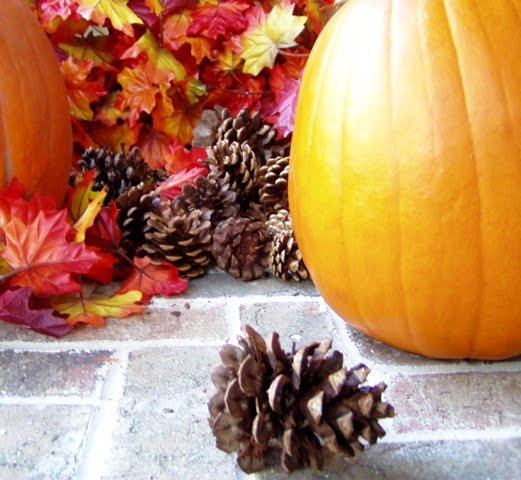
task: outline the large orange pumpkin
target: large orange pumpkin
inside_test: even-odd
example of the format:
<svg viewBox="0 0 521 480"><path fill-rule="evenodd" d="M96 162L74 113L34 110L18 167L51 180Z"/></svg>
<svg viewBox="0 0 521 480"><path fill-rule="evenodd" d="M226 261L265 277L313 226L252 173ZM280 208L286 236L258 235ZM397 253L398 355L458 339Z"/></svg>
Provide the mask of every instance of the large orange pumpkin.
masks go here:
<svg viewBox="0 0 521 480"><path fill-rule="evenodd" d="M315 45L307 64L299 94L291 153L289 195L296 237L314 282L328 304L346 321L373 337L406 350L432 357L498 359L521 354L521 0L349 0L328 24Z"/></svg>
<svg viewBox="0 0 521 480"><path fill-rule="evenodd" d="M63 202L72 160L72 140L71 123L64 82L59 70L58 62L49 41L38 22L23 0L0 0L0 186L5 185L11 177L16 177L24 187L30 191L52 196L59 203Z"/></svg>

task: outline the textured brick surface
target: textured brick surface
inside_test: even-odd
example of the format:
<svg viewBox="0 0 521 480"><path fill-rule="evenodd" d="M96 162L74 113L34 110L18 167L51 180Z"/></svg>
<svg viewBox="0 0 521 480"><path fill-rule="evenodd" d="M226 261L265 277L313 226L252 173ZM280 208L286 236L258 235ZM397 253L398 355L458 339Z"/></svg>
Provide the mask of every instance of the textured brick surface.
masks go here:
<svg viewBox="0 0 521 480"><path fill-rule="evenodd" d="M170 349L147 350L131 355L127 383L120 409L120 415L114 439L114 451L104 478L109 479L173 479L194 478L194 466L197 470L197 478L234 478L236 471L233 458L222 453L214 447L214 441L209 431L207 419L208 415L207 404L208 395L209 369L218 359L218 350L214 348L176 348Z"/></svg>
<svg viewBox="0 0 521 480"><path fill-rule="evenodd" d="M44 353L34 352L16 352L9 350L0 352L0 363L1 367L0 382L0 397L9 395L27 397L31 396L68 395L91 396L95 394L98 386L98 382L103 379L105 367L104 360L112 355L109 351Z"/></svg>
<svg viewBox="0 0 521 480"><path fill-rule="evenodd" d="M471 429L483 431L488 428L510 428L514 426L521 426L521 373L464 373L402 376L394 378L390 381L386 396L389 401L400 408L399 413L393 422L394 430L400 433L404 432Z"/></svg>
<svg viewBox="0 0 521 480"><path fill-rule="evenodd" d="M240 319L241 325L249 324L265 337L274 330L279 333L282 347L290 351L294 341L298 346L311 341L338 338L337 328L331 320L323 302L315 301L297 302L284 301L280 302L261 302L240 306ZM338 349L342 349L342 344L334 340L333 346Z"/></svg>
<svg viewBox="0 0 521 480"><path fill-rule="evenodd" d="M94 341L99 340L134 341L149 340L182 339L216 341L225 341L227 333L225 302L217 300L195 300L196 304L188 299L174 300L166 302L162 299L154 301L142 316L134 316L121 319L108 319L105 328L99 329L86 329L82 331L72 332L66 340L90 340Z"/></svg>
<svg viewBox="0 0 521 480"><path fill-rule="evenodd" d="M55 480L74 479L91 412L91 407L80 406L26 405L22 406L14 405L0 405L0 479L5 480Z"/></svg>
<svg viewBox="0 0 521 480"><path fill-rule="evenodd" d="M302 480L324 479L347 480L445 480L449 479L466 480L518 480L521 476L521 442L519 438L512 440L499 439L493 440L484 438L480 440L397 443L382 443L372 447L353 459L336 461L323 472L306 472L290 475L278 469L272 469L258 475L259 480L279 480L291 478Z"/></svg>
<svg viewBox="0 0 521 480"><path fill-rule="evenodd" d="M472 362L431 360L394 349L353 330L329 310L310 282L291 284L273 278L244 283L216 270L191 284L184 294L167 299L154 299L145 314L125 319L108 320L105 329L80 328L60 341L15 326L0 323L0 480L119 480L282 479L431 480L518 480L521 476L521 357L504 362ZM389 385L383 397L394 405L397 416L381 422L388 433L384 440L351 461L335 461L325 472L299 472L289 476L278 468L248 477L237 468L234 456L218 450L207 422L210 368L218 359L218 347L235 336L247 322L264 335L278 330L285 350L315 340L334 338L333 347L345 353L347 366L362 360L371 368L368 384L384 381Z"/></svg>
<svg viewBox="0 0 521 480"><path fill-rule="evenodd" d="M211 298L224 296L227 297L244 297L250 295L258 295L270 297L283 295L292 296L317 296L319 295L314 285L311 281L296 282L285 282L274 277L270 277L256 280L246 283L240 280L235 279L230 275L223 272L220 270L216 269L210 271L207 275L192 282L182 296L188 298L197 298L202 296Z"/></svg>

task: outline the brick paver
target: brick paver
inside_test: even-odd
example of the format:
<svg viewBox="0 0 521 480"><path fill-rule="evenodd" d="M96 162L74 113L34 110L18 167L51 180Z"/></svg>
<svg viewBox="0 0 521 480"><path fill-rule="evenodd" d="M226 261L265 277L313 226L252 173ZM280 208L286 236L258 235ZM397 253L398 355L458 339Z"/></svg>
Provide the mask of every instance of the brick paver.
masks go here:
<svg viewBox="0 0 521 480"><path fill-rule="evenodd" d="M337 460L325 473L303 471L290 476L296 480L326 478L337 479L510 480L521 479L521 358L500 362L437 361L406 353L381 344L350 328L329 310L310 282L291 284L270 278L244 284L217 270L191 284L186 294L170 298L155 298L145 314L126 319L108 321L105 329L81 329L58 341L12 325L0 323L0 480L58 480L237 479L254 478L265 480L290 478L278 468L248 477L237 468L234 457L217 450L207 422L207 399L211 389L209 370L218 359L218 348L227 341L233 341L246 322L264 334L279 331L284 349L312 340L334 338L334 347L344 352L347 365L364 361L371 369L369 384L383 380L389 385L385 398L395 406L397 417L381 421L388 433L382 441L351 461Z"/></svg>

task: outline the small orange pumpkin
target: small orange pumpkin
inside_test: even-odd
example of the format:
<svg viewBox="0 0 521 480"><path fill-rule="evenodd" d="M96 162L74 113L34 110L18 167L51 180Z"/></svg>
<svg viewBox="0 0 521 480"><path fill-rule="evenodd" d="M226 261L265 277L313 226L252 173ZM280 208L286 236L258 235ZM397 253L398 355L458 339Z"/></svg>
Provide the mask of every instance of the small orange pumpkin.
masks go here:
<svg viewBox="0 0 521 480"><path fill-rule="evenodd" d="M52 196L61 205L66 192L72 161L72 128L64 82L59 70L58 62L49 41L37 20L22 0L0 0L0 186L6 184L12 177L16 177L24 187L30 191Z"/></svg>
<svg viewBox="0 0 521 480"><path fill-rule="evenodd" d="M431 357L497 359L521 355L521 0L455 0L435 1L407 0L349 0L330 21L316 43L306 66L298 101L290 162L289 199L296 237L311 276L326 302L346 321L369 335L397 347Z"/></svg>

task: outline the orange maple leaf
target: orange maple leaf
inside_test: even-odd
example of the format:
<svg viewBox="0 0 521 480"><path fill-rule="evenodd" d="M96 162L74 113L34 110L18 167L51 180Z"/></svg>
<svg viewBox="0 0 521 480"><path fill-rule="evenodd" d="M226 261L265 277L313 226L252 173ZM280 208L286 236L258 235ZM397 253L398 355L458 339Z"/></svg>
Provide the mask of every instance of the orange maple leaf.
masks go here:
<svg viewBox="0 0 521 480"><path fill-rule="evenodd" d="M33 220L26 223L17 217L13 217L5 226L6 247L1 253L1 257L7 261L12 269L10 282L11 286L31 287L35 295L44 296L55 294L61 294L78 291L82 287L73 279L72 273L86 273L99 257L86 249L84 243L71 243L67 239L72 229L66 219L66 211L48 212L41 210Z"/></svg>
<svg viewBox="0 0 521 480"><path fill-rule="evenodd" d="M71 114L79 120L93 120L93 112L90 105L93 102L98 100L107 93L100 81L96 81L88 80L88 77L92 70L94 63L89 60L76 60L71 56L61 63L61 68L65 81Z"/></svg>
<svg viewBox="0 0 521 480"><path fill-rule="evenodd" d="M152 114L154 125L155 128L166 133L173 139L177 139L183 146L191 143L193 139L193 130L197 124L202 112L202 106L199 102L191 103L182 91L177 90L169 92L169 97L163 97Z"/></svg>
<svg viewBox="0 0 521 480"><path fill-rule="evenodd" d="M169 159L172 155L173 149L179 144L166 134L150 127L144 126L141 131L136 145L139 147L144 158L151 168L157 169L160 168L164 168L169 163Z"/></svg>
<svg viewBox="0 0 521 480"><path fill-rule="evenodd" d="M118 82L123 86L115 106L123 110L127 108L130 108L129 121L130 126L135 126L142 112L151 113L157 103L156 96L169 87L171 74L156 67L150 62L138 64L132 68L126 67L118 74Z"/></svg>

